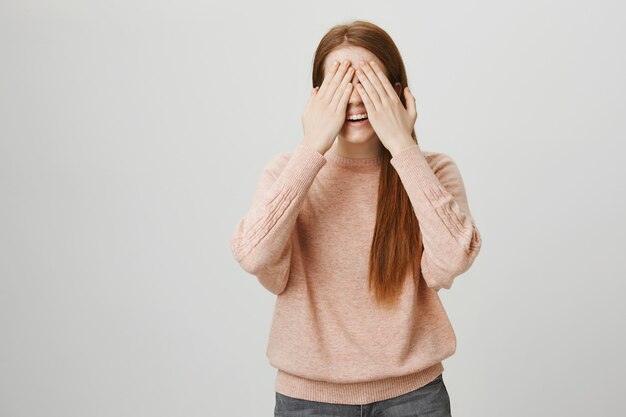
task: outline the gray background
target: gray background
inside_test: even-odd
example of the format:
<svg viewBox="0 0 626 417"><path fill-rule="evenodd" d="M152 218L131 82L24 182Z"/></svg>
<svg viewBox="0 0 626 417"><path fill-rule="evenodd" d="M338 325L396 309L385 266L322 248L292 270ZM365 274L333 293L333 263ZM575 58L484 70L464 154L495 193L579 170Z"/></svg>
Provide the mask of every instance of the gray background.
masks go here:
<svg viewBox="0 0 626 417"><path fill-rule="evenodd" d="M302 138L300 117L310 89L312 55L322 35L334 24L358 18L368 19L389 31L403 54L418 108L417 133L423 149L448 153L456 160L463 175L472 212L483 237L483 248L473 267L440 294L458 336L457 353L443 363L454 416L620 416L626 413L622 395L624 375L625 205L625 90L624 6L617 1L582 2L554 1L235 3L228 5L202 1L1 1L0 6L0 416L272 416L275 369L269 366L265 353L274 297L234 262L228 243L232 230L248 208L261 168L278 152L292 150Z"/></svg>

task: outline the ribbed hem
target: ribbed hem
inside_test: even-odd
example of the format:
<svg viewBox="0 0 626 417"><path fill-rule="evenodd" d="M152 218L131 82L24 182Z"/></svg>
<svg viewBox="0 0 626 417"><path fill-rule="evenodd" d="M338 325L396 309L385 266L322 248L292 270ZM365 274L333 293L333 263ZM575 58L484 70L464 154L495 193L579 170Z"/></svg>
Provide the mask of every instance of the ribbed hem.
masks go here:
<svg viewBox="0 0 626 417"><path fill-rule="evenodd" d="M313 380L297 376L278 369L275 387L276 392L295 398L328 403L358 405L364 405L402 395L425 385L433 380L445 370L442 361L413 374L372 381L353 383L335 383Z"/></svg>

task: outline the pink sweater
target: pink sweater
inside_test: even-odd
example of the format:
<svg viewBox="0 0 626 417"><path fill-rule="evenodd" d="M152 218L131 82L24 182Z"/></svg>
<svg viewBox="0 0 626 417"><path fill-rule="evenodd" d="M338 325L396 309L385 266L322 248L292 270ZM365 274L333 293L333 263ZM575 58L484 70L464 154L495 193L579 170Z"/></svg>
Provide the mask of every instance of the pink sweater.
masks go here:
<svg viewBox="0 0 626 417"><path fill-rule="evenodd" d="M420 224L424 249L421 260L422 276L417 287L413 279L407 279L397 307L390 311L378 308L367 286L369 256L374 227L381 156L371 159L357 159L342 157L330 150L323 154L301 143L291 152L278 153L266 166L262 173L250 209L237 225L231 239L231 248L234 256L244 270L255 276L264 288L277 295L266 353L270 363L277 371L275 391L292 397L316 401L347 404L364 404L397 396L423 386L444 371L442 361L456 351L456 336L438 295L440 288L450 289L454 279L471 266L481 247L481 238L470 212L462 178L455 162L447 154L422 151L417 144L393 154L391 162L408 194Z"/></svg>

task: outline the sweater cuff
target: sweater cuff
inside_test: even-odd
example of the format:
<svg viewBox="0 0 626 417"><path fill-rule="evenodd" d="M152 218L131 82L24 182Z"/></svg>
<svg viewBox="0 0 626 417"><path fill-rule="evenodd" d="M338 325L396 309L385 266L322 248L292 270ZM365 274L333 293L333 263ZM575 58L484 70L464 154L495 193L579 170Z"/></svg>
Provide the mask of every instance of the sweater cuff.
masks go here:
<svg viewBox="0 0 626 417"><path fill-rule="evenodd" d="M431 188L437 189L442 186L438 178L434 173L422 151L417 143L400 151L391 158L390 162L399 174L402 179L409 179L418 185L420 189Z"/></svg>
<svg viewBox="0 0 626 417"><path fill-rule="evenodd" d="M298 193L308 189L319 171L327 162L324 156L316 150L304 144L300 143L293 152L283 171L281 178L288 182L291 188Z"/></svg>

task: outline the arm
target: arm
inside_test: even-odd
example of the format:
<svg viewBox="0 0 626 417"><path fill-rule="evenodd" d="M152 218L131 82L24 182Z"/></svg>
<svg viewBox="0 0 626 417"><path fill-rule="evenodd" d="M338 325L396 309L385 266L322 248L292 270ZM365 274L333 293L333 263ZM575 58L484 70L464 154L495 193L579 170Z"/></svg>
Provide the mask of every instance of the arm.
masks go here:
<svg viewBox="0 0 626 417"><path fill-rule="evenodd" d="M452 158L445 154L439 154L432 168L418 145L416 144L395 153L390 162L397 172L409 197L418 219L424 247L420 264L423 276L428 286L437 291L443 288L450 289L454 278L469 269L480 250L482 239L470 212L463 181L457 166Z"/></svg>
<svg viewBox="0 0 626 417"><path fill-rule="evenodd" d="M230 242L232 253L243 269L251 274L256 275L261 284L272 293L279 294L286 287L290 269L292 244L291 240L299 210L315 177L326 161L323 155L313 148L300 143L282 169L278 168L278 157L271 161L264 169L258 182L251 206L246 215L239 221L234 230Z"/></svg>

